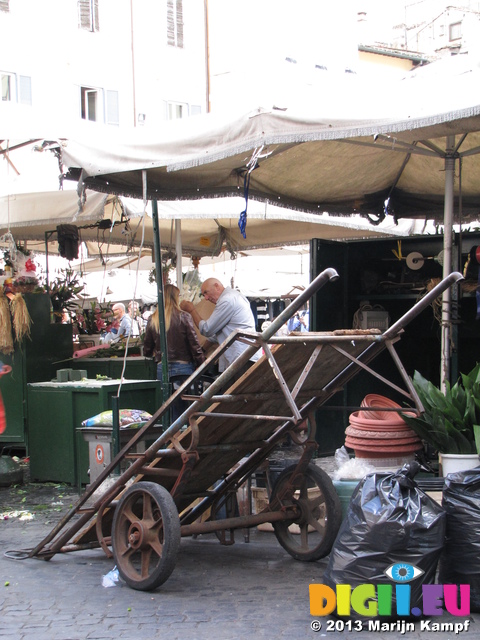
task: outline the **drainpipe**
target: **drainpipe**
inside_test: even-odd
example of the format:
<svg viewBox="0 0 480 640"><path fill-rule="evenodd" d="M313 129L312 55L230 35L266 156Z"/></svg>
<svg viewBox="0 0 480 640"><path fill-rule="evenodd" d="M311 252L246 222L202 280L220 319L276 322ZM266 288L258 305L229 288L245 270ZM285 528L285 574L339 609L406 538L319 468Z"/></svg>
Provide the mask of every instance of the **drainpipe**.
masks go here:
<svg viewBox="0 0 480 640"><path fill-rule="evenodd" d="M136 127L137 125L136 102L136 91L135 70L134 47L134 37L133 14L133 0L130 0L130 5L131 27L131 51L132 73L132 81L133 103L133 113L134 121L133 126Z"/></svg>
<svg viewBox="0 0 480 640"><path fill-rule="evenodd" d="M208 7L208 0L204 0L204 24L205 46L205 55L206 77L206 112L210 113L211 108L210 101L210 65L209 32Z"/></svg>

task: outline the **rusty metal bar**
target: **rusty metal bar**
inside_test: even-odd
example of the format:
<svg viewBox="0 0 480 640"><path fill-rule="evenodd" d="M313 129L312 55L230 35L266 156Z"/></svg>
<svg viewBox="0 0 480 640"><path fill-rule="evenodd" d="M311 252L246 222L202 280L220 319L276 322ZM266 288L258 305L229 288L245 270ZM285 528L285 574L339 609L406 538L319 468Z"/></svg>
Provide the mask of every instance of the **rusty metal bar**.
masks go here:
<svg viewBox="0 0 480 640"><path fill-rule="evenodd" d="M272 368L281 390L290 409L292 410L295 423L302 419L298 408L279 367L269 347L266 343L263 343L263 348L270 365Z"/></svg>
<svg viewBox="0 0 480 640"><path fill-rule="evenodd" d="M334 332L323 333L321 332L314 332L302 333L302 338L300 335L272 336L268 341L269 344L276 344L307 343L312 342L317 343L321 341L322 343L339 342L350 342L354 337L356 341L377 342L381 341L382 337L382 333L370 334L366 335L360 334L354 334L352 329L352 335L338 335Z"/></svg>
<svg viewBox="0 0 480 640"><path fill-rule="evenodd" d="M225 394L212 396L210 400L213 403L223 403L236 402L239 400L252 401L261 400L284 399L284 395L278 391L273 393L247 393L231 395L233 394ZM198 400L201 397L197 395L187 395L182 395L182 399L192 401Z"/></svg>
<svg viewBox="0 0 480 640"><path fill-rule="evenodd" d="M168 469L156 467L142 467L139 472L143 475L169 477L177 478L180 474L180 470L174 469Z"/></svg>
<svg viewBox="0 0 480 640"><path fill-rule="evenodd" d="M388 386L392 388L401 394L405 395L408 397L410 397L405 391L379 374L370 367L349 354L339 347L333 346L335 350L343 355L353 363L357 365L381 381ZM388 349L388 341L386 341L386 345Z"/></svg>
<svg viewBox="0 0 480 640"><path fill-rule="evenodd" d="M240 516L216 521L216 520L200 523L194 523L181 526L181 536L184 537L201 534L230 529L236 529L253 527L263 523L290 520L295 520L298 516L298 510L293 507L289 507L285 510L279 511L264 511L258 514L254 514L245 516Z"/></svg>
<svg viewBox="0 0 480 640"><path fill-rule="evenodd" d="M276 416L257 414L242 414L210 412L197 412L191 417L202 416L213 418L217 418L250 419L273 421L293 421L293 416ZM299 417L301 420L301 416L299 413Z"/></svg>
<svg viewBox="0 0 480 640"><path fill-rule="evenodd" d="M390 341L387 341L387 348L402 378L410 393L409 397L413 400L416 407L420 413L424 412L424 408L422 403L413 384L397 354L395 349Z"/></svg>
<svg viewBox="0 0 480 640"><path fill-rule="evenodd" d="M318 357L323 347L322 345L317 345L314 350L308 361L293 390L292 391L292 397L296 398L305 380L310 372Z"/></svg>
<svg viewBox="0 0 480 640"><path fill-rule="evenodd" d="M261 447L265 444L265 440L257 440L253 441L245 441L234 443L225 444L209 445L199 445L195 450L201 453L203 452L216 451L233 451L235 450L240 451L244 449L248 451L253 447L257 448Z"/></svg>

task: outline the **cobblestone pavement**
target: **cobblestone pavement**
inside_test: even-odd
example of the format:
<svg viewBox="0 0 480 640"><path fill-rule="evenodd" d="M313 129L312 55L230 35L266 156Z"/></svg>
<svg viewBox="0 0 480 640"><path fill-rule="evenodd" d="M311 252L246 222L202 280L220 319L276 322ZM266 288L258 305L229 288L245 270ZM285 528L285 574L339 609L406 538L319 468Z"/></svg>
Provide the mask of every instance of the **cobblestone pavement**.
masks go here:
<svg viewBox="0 0 480 640"><path fill-rule="evenodd" d="M182 541L175 570L165 584L151 593L132 590L121 582L110 588L102 586L103 577L114 568L114 562L99 550L59 554L48 562L36 559L13 560L4 556L6 550L31 549L45 537L76 497L72 489L58 485L29 485L21 489L26 493L12 496L16 489L0 489L0 547L0 638L19 640L94 640L108 639L151 640L160 638L177 639L242 640L250 637L271 639L286 638L293 640L352 636L395 640L400 637L412 640L465 638L469 640L480 638L480 615L474 614L468 618L469 628L461 631L422 632L418 621L414 630L401 628L384 631L348 631L348 624L334 619L321 619L322 629L315 631L311 627L318 621L309 613L309 584L321 581L327 559L314 563L297 562L282 549L272 533L251 530L250 543L244 542L242 532L237 532L235 546L221 546L214 534ZM16 502L23 506L26 515L35 515L32 519L20 519ZM462 623L466 620L443 616L437 621ZM5 512L12 514L5 519Z"/></svg>

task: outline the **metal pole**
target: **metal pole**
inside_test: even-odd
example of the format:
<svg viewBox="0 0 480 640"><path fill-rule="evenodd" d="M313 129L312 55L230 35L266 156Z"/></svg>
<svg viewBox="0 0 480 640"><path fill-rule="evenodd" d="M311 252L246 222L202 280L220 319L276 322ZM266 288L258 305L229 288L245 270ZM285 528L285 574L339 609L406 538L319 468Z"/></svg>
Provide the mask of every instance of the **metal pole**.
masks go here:
<svg viewBox="0 0 480 640"><path fill-rule="evenodd" d="M50 290L49 285L49 263L48 256L49 258L48 249L48 233L50 232L45 232L45 249L46 269L46 288L47 294Z"/></svg>
<svg viewBox="0 0 480 640"><path fill-rule="evenodd" d="M443 274L444 279L452 272L453 217L454 201L454 167L455 161L454 156L455 136L448 136L446 143L445 168L444 224L444 242L443 247L444 251ZM449 286L443 293L442 298L442 318L441 351L440 388L444 393L446 389L446 383L450 382L451 334L451 290Z"/></svg>
<svg viewBox="0 0 480 640"><path fill-rule="evenodd" d="M158 310L160 334L160 341L162 353L162 364L163 386L164 393L163 402L168 396L168 374L167 345L165 325L164 302L163 279L161 256L161 249L160 232L158 220L158 204L156 200L152 200L152 220L154 243L155 266L156 270L157 292Z"/></svg>
<svg viewBox="0 0 480 640"><path fill-rule="evenodd" d="M183 289L182 270L182 250L181 227L181 220L175 220L175 229L176 251L176 272L177 286L182 294Z"/></svg>
<svg viewBox="0 0 480 640"><path fill-rule="evenodd" d="M119 396L113 396L112 399L112 460L116 458L120 450L120 430L119 407ZM120 475L120 464L113 471L114 475Z"/></svg>

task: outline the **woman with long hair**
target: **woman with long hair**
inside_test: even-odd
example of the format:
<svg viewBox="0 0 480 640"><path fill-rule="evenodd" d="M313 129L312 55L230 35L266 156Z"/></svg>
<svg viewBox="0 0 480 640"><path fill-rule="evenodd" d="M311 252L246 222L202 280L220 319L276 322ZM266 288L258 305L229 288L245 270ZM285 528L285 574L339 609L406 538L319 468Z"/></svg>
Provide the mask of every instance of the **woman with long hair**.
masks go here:
<svg viewBox="0 0 480 640"><path fill-rule="evenodd" d="M164 289L165 323L167 346L167 354L169 377L177 375L191 375L197 367L205 361L205 355L198 340L191 315L181 310L179 303L179 289L171 284L167 284ZM160 329L158 307L148 319L144 340L144 356L153 357L157 365L157 379L162 381L162 355L160 339Z"/></svg>

